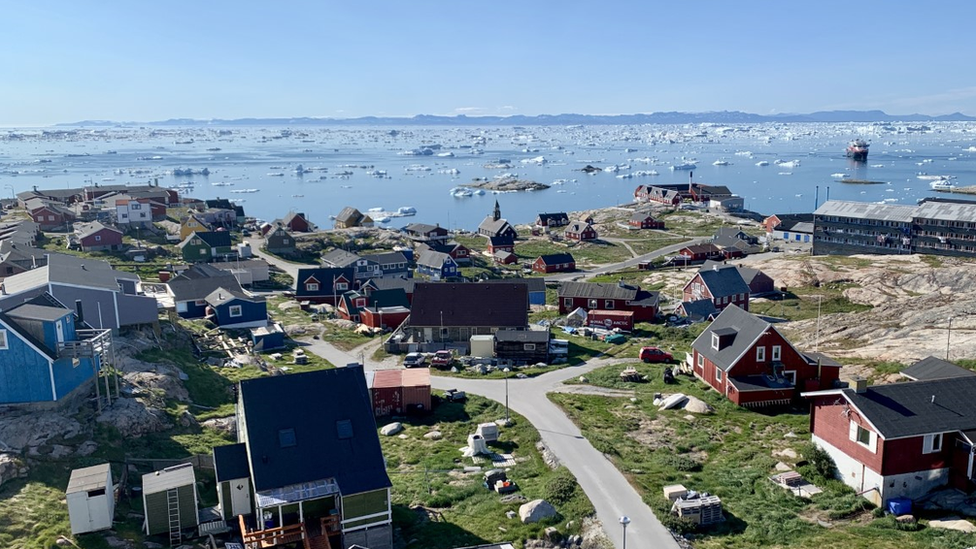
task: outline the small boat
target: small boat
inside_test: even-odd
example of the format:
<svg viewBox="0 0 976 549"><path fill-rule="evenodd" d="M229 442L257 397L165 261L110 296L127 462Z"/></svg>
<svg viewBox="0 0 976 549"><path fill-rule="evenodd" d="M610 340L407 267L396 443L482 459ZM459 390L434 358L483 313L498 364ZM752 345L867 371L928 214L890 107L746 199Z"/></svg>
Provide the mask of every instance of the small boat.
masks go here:
<svg viewBox="0 0 976 549"><path fill-rule="evenodd" d="M945 179L945 180L934 181L930 183L931 190L950 191L956 189L956 185L949 180Z"/></svg>
<svg viewBox="0 0 976 549"><path fill-rule="evenodd" d="M729 161L723 160L717 160L712 164L715 166L727 166L731 165Z"/></svg>
<svg viewBox="0 0 976 549"><path fill-rule="evenodd" d="M769 162L767 161L760 161L756 163L756 166L761 167L769 166Z"/></svg>

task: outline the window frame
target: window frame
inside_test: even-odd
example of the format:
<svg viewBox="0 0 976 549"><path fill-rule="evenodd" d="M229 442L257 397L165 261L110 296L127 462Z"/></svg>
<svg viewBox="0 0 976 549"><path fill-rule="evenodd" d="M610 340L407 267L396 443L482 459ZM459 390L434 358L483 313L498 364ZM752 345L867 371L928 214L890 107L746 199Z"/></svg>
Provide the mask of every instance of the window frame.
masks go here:
<svg viewBox="0 0 976 549"><path fill-rule="evenodd" d="M9 343L8 334L6 329L0 329L0 350L9 350Z"/></svg>
<svg viewBox="0 0 976 549"><path fill-rule="evenodd" d="M243 316L243 309L241 305L230 305L228 308L228 313L231 318L237 318ZM236 314L234 313L236 309Z"/></svg>
<svg viewBox="0 0 976 549"><path fill-rule="evenodd" d="M756 346L756 362L761 363L766 362L766 346Z"/></svg>
<svg viewBox="0 0 976 549"><path fill-rule="evenodd" d="M772 345L771 360L774 361L780 361L782 357L782 345Z"/></svg>
<svg viewBox="0 0 976 549"><path fill-rule="evenodd" d="M936 433L932 434L924 435L923 440L923 448L922 453L927 454L938 453L942 451L944 440L943 433Z"/></svg>

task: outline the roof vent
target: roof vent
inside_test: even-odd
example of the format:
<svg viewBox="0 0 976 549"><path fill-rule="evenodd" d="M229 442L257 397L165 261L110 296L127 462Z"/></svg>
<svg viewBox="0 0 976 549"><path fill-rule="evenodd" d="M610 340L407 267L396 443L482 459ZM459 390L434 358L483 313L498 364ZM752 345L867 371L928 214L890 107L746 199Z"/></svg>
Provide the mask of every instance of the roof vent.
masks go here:
<svg viewBox="0 0 976 549"><path fill-rule="evenodd" d="M933 394L931 398L931 403L934 404L936 399L936 396Z"/></svg>

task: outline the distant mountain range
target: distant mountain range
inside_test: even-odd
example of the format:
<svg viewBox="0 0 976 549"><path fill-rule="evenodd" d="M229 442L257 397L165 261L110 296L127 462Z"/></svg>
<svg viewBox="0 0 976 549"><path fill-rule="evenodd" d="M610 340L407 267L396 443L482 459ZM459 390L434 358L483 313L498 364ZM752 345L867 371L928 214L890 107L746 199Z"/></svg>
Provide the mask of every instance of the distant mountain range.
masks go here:
<svg viewBox="0 0 976 549"><path fill-rule="evenodd" d="M659 112L642 114L601 115L569 114L527 116L523 115L501 116L454 116L420 115L406 117L317 118L313 117L218 119L202 120L181 118L150 122L120 122L100 120L90 120L61 124L57 126L195 126L270 126L274 125L309 126L341 125L356 126L453 126L494 125L517 126L544 125L627 125L650 124L726 123L803 122L855 122L859 123L956 121L976 121L976 117L958 113L936 116L918 114L900 115L891 115L879 110L865 111L821 111L808 114L788 114L762 115L737 111L724 111L693 113L677 112Z"/></svg>

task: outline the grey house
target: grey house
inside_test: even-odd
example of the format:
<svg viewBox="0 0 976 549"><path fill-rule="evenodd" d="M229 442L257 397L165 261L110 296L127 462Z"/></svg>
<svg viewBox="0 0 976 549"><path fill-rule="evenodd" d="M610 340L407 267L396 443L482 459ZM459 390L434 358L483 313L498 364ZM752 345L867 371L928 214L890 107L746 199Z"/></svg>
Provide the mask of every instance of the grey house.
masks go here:
<svg viewBox="0 0 976 549"><path fill-rule="evenodd" d="M81 317L94 328L111 329L153 323L157 321L158 312L156 299L141 293L141 282L138 275L114 270L108 262L54 253L47 253L47 264L25 272L7 277L0 286L0 309L7 309L46 291Z"/></svg>

